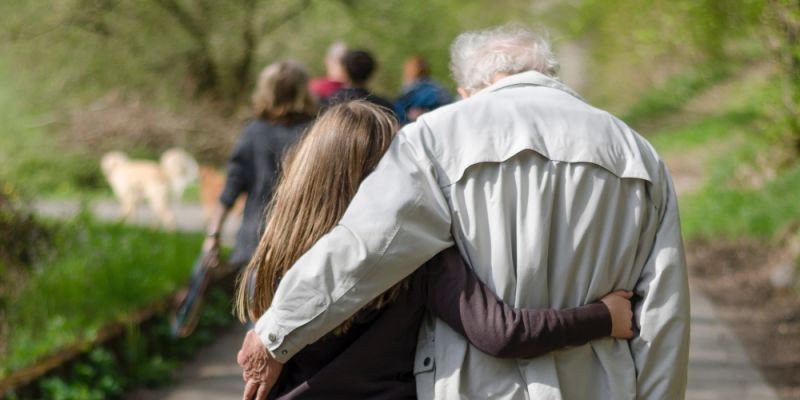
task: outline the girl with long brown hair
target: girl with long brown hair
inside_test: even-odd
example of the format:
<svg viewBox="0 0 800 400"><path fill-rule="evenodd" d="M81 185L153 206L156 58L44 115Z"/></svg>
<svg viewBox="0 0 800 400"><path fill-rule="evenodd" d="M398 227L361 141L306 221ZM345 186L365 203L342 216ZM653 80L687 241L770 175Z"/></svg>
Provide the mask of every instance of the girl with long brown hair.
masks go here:
<svg viewBox="0 0 800 400"><path fill-rule="evenodd" d="M534 357L562 347L581 344L606 336L631 337L630 294L615 292L592 304L565 310L541 309L515 309L504 303L476 277L454 247L437 255L409 277L372 301L331 333L301 350L285 366L269 398L291 399L298 398L370 398L393 399L416 397L414 378L417 332L426 311L438 316L482 351L500 357ZM285 159L283 173L267 212L265 229L255 253L239 281L236 309L241 320L257 319L269 306L281 278L302 254L338 223L356 192L361 181L376 167L398 128L396 120L388 111L363 101L353 101L332 107L320 117ZM418 368L432 367L428 359L418 361Z"/></svg>

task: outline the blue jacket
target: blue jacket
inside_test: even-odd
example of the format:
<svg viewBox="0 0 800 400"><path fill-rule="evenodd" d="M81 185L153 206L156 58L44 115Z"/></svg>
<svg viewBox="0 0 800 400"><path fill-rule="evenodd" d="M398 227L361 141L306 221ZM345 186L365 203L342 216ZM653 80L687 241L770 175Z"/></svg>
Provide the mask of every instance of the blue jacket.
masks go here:
<svg viewBox="0 0 800 400"><path fill-rule="evenodd" d="M454 100L448 91L433 81L427 78L423 78L416 80L405 87L401 95L395 100L394 107L395 112L401 124L406 124L413 121L408 114L409 110L416 108L424 112L430 111L450 103Z"/></svg>

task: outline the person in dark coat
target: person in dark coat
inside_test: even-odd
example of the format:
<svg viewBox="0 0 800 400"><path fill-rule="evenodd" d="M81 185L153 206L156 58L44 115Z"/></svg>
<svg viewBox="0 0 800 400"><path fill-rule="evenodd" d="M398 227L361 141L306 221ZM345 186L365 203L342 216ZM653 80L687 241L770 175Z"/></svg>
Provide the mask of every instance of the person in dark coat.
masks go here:
<svg viewBox="0 0 800 400"><path fill-rule="evenodd" d="M308 73L300 63L293 61L281 61L267 66L261 73L252 100L256 117L244 129L235 147L228 163L226 182L218 204L211 216L203 249L214 262L218 262L221 229L236 199L243 193L247 196L242 223L238 233L235 246L228 264L243 265L248 262L258 243L262 226L264 208L269 201L278 176L281 161L284 151L299 139L316 112L315 104L308 90Z"/></svg>
<svg viewBox="0 0 800 400"><path fill-rule="evenodd" d="M347 77L344 87L340 89L335 93L326 101L322 102L322 108L325 109L336 104L358 99L367 101L385 108L393 112L393 106L391 102L380 96L373 94L367 87L367 83L372 76L377 66L377 64L371 53L365 50L353 50L346 53L342 60Z"/></svg>

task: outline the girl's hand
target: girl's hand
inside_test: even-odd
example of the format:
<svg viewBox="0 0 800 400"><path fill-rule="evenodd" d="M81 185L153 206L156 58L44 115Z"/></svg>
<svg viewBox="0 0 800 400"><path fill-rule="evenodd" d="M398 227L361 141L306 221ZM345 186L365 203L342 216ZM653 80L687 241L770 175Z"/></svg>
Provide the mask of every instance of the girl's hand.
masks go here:
<svg viewBox="0 0 800 400"><path fill-rule="evenodd" d="M612 330L610 336L618 338L629 339L633 337L632 322L633 317L630 299L633 295L632 292L620 290L608 294L600 300L607 306L610 313L612 321Z"/></svg>

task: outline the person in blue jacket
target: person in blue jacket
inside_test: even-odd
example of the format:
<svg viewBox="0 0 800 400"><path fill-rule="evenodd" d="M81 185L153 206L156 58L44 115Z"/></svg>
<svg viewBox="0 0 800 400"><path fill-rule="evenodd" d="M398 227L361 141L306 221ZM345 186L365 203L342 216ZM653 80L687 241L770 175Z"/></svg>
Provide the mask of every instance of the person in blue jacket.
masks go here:
<svg viewBox="0 0 800 400"><path fill-rule="evenodd" d="M419 115L450 103L453 101L451 94L443 87L431 79L429 66L426 60L417 54L408 58L404 65L403 72L403 88L401 94L394 102L394 111L402 125L415 121Z"/></svg>

